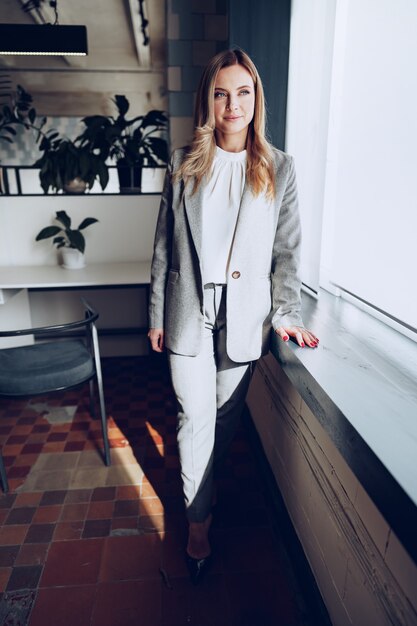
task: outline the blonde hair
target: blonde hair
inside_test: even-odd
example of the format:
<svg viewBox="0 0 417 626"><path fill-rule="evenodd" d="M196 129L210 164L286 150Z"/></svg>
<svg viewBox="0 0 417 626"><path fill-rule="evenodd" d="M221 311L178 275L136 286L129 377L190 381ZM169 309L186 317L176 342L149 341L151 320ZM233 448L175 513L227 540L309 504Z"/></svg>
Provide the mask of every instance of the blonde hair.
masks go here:
<svg viewBox="0 0 417 626"><path fill-rule="evenodd" d="M274 159L272 149L265 136L265 99L261 79L254 64L248 55L241 49L233 49L220 52L211 59L203 72L196 95L194 122L195 127L192 142L182 163L175 175L175 180L183 180L185 185L194 179L193 194L200 184L204 176L209 174L215 153L216 146L215 135L214 98L214 89L218 73L222 68L237 64L245 68L250 74L254 83L255 99L254 113L253 118L249 125L246 145L247 155L246 178L255 196L263 192L271 199L275 192L275 180Z"/></svg>

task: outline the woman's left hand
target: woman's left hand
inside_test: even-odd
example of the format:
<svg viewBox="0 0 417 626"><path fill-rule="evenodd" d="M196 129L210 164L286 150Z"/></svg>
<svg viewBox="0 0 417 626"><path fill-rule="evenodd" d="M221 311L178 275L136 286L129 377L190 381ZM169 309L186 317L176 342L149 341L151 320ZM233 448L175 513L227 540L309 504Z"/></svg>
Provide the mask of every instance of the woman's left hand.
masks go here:
<svg viewBox="0 0 417 626"><path fill-rule="evenodd" d="M288 341L290 337L294 337L296 340L299 346L303 347L306 345L313 348L318 346L319 340L312 332L302 327L294 326L289 327L281 327L277 328L275 332L280 336L283 341Z"/></svg>

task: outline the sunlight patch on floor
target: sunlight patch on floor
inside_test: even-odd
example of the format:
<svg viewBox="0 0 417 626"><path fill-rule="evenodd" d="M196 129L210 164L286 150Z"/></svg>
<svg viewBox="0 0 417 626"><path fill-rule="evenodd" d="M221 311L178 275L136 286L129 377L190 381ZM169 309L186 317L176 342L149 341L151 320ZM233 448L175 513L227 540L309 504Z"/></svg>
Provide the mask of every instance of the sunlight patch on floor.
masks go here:
<svg viewBox="0 0 417 626"><path fill-rule="evenodd" d="M45 402L35 402L29 401L27 407L27 408L31 409L40 415L51 424L63 424L72 422L78 407L77 405L69 406L52 406Z"/></svg>

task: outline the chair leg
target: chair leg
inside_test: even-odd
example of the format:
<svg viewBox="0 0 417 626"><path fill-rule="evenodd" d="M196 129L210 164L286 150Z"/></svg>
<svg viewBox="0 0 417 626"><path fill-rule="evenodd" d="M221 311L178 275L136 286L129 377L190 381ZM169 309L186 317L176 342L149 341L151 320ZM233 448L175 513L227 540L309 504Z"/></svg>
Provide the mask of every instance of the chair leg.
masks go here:
<svg viewBox="0 0 417 626"><path fill-rule="evenodd" d="M104 448L105 464L110 467L111 463L110 450L108 438L107 419L106 411L105 406L103 388L102 381L101 372L97 371L97 379L99 395L100 410L102 429Z"/></svg>
<svg viewBox="0 0 417 626"><path fill-rule="evenodd" d="M0 475L2 486L2 487L4 494L7 494L9 490L9 487L6 473L3 460L1 453L0 454Z"/></svg>
<svg viewBox="0 0 417 626"><path fill-rule="evenodd" d="M95 419L96 418L95 405L95 398L94 383L94 379L91 379L89 382L90 403L90 412L91 416Z"/></svg>
<svg viewBox="0 0 417 626"><path fill-rule="evenodd" d="M104 453L105 463L107 466L111 466L111 461L107 427L107 418L105 406L103 388L101 366L99 351L97 329L93 323L91 327L93 343L95 365L99 397L100 410L104 447Z"/></svg>

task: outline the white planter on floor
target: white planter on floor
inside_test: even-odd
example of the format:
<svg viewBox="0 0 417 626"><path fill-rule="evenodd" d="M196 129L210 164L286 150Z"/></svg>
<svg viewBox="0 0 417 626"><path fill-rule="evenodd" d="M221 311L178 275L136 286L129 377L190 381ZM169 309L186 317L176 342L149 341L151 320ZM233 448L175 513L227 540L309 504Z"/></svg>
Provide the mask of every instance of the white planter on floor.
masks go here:
<svg viewBox="0 0 417 626"><path fill-rule="evenodd" d="M78 250L73 248L64 247L61 249L62 257L62 267L66 269L80 269L85 267L85 255Z"/></svg>

